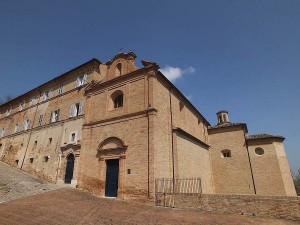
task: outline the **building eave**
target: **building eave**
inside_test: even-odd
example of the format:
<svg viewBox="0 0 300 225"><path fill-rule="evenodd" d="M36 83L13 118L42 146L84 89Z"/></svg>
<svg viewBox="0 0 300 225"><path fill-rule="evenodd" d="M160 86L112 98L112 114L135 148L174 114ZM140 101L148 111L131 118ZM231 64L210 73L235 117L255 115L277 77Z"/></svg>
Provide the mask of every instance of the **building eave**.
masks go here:
<svg viewBox="0 0 300 225"><path fill-rule="evenodd" d="M3 107L10 106L11 103L18 100L19 99L23 99L26 95L30 94L35 91L41 89L49 84L58 80L70 73L77 70L82 68L88 65L93 63L97 63L99 66L101 63L98 59L94 58L90 60L68 71L46 82L27 92L16 97L5 103L1 105L0 104L1 109Z"/></svg>

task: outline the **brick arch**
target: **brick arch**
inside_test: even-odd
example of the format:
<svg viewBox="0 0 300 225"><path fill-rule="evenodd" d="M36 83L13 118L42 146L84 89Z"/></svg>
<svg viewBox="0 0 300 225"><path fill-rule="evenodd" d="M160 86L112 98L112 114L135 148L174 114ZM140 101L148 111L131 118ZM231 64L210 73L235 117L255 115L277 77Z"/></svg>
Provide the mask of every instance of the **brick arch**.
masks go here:
<svg viewBox="0 0 300 225"><path fill-rule="evenodd" d="M100 143L98 147L98 151L111 150L115 150L122 149L126 150L127 148L127 146L125 142L119 138L117 137L111 137L107 138Z"/></svg>

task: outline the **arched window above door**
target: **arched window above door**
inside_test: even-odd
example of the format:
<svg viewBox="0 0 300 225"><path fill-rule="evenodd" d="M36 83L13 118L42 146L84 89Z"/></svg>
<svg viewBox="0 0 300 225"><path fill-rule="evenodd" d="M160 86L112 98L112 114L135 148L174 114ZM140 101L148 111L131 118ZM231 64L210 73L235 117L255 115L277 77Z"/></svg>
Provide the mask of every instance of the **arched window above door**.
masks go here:
<svg viewBox="0 0 300 225"><path fill-rule="evenodd" d="M120 90L116 90L118 91L113 92L111 95L109 107L110 110L117 109L117 108L121 108L123 107L124 95L122 91Z"/></svg>

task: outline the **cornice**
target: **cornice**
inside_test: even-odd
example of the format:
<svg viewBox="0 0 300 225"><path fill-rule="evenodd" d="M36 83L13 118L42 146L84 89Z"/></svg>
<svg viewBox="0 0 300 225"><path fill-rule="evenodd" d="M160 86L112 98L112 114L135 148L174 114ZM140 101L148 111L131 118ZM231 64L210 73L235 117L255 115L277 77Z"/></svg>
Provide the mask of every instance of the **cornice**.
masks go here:
<svg viewBox="0 0 300 225"><path fill-rule="evenodd" d="M88 123L83 124L83 127L90 127L92 126L101 124L113 121L115 121L132 117L142 115L149 115L153 113L155 114L157 111L157 109L152 107L145 110L136 112L123 115L114 117L101 120Z"/></svg>

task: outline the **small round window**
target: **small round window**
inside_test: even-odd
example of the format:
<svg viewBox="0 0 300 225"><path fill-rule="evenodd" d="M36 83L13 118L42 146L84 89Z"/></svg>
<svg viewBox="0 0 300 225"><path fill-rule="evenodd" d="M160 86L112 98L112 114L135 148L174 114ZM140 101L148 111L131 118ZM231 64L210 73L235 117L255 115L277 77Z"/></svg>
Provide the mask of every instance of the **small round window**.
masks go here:
<svg viewBox="0 0 300 225"><path fill-rule="evenodd" d="M264 154L264 150L261 148L256 148L255 151L256 154L259 155L263 155Z"/></svg>

